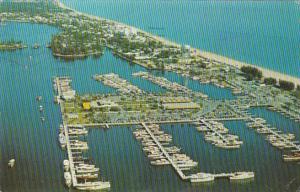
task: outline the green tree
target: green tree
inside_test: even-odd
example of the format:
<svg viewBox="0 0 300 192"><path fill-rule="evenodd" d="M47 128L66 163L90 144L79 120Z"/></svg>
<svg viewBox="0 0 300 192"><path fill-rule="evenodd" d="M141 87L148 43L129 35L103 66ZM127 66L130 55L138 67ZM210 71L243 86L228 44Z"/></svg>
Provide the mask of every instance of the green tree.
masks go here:
<svg viewBox="0 0 300 192"><path fill-rule="evenodd" d="M275 78L269 77L270 78L265 78L264 81L265 84L268 85L276 85L277 81Z"/></svg>
<svg viewBox="0 0 300 192"><path fill-rule="evenodd" d="M294 90L295 86L296 85L292 82L287 81L283 80L279 80L279 86L281 89L289 91Z"/></svg>

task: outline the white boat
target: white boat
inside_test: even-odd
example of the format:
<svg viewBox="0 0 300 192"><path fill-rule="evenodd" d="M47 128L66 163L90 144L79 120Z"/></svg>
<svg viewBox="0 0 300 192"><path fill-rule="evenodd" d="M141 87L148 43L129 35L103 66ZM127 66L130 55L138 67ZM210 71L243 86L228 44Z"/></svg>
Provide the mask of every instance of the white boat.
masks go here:
<svg viewBox="0 0 300 192"><path fill-rule="evenodd" d="M84 135L88 134L88 131L85 129L69 129L69 135Z"/></svg>
<svg viewBox="0 0 300 192"><path fill-rule="evenodd" d="M166 159L159 159L155 161L151 161L150 164L153 165L167 165L172 164Z"/></svg>
<svg viewBox="0 0 300 192"><path fill-rule="evenodd" d="M153 142L142 142L142 146L155 146L157 145Z"/></svg>
<svg viewBox="0 0 300 192"><path fill-rule="evenodd" d="M149 157L150 160L156 160L165 158L165 156L152 156L154 157Z"/></svg>
<svg viewBox="0 0 300 192"><path fill-rule="evenodd" d="M285 162L300 161L300 153L298 153L300 152L288 155L283 155L283 158Z"/></svg>
<svg viewBox="0 0 300 192"><path fill-rule="evenodd" d="M203 132L210 131L208 130L210 129L205 126L200 126L196 128L198 131Z"/></svg>
<svg viewBox="0 0 300 192"><path fill-rule="evenodd" d="M79 179L94 179L98 178L98 174L96 173L84 173L80 174L76 174L76 177Z"/></svg>
<svg viewBox="0 0 300 192"><path fill-rule="evenodd" d="M242 180L249 179L253 179L255 175L254 176L254 172L235 172L237 173L233 173L233 175L228 178L231 180Z"/></svg>
<svg viewBox="0 0 300 192"><path fill-rule="evenodd" d="M199 164L197 162L189 161L186 162L181 164L177 164L178 167L181 168L188 168L197 166Z"/></svg>
<svg viewBox="0 0 300 192"><path fill-rule="evenodd" d="M78 183L75 187L77 188L75 189L82 190L90 190L88 191L98 190L109 189L110 187L110 183L108 182L86 182L84 183Z"/></svg>
<svg viewBox="0 0 300 192"><path fill-rule="evenodd" d="M76 140L74 140L70 142L71 149L86 150L88 149L88 145L87 142Z"/></svg>
<svg viewBox="0 0 300 192"><path fill-rule="evenodd" d="M15 164L15 159L11 159L10 161L9 159L8 166L11 168L13 168Z"/></svg>
<svg viewBox="0 0 300 192"><path fill-rule="evenodd" d="M174 147L168 147L170 148L165 148L165 149L169 154L176 153L180 152L180 148Z"/></svg>
<svg viewBox="0 0 300 192"><path fill-rule="evenodd" d="M191 175L190 180L190 182L194 183L205 182L209 182L214 181L214 176L212 174L204 173L199 173Z"/></svg>
<svg viewBox="0 0 300 192"><path fill-rule="evenodd" d="M37 96L36 99L37 101L41 101L42 100L42 96Z"/></svg>
<svg viewBox="0 0 300 192"><path fill-rule="evenodd" d="M76 167L81 168L95 168L95 165L87 164L80 164Z"/></svg>
<svg viewBox="0 0 300 192"><path fill-rule="evenodd" d="M163 153L152 153L148 155L148 158L154 158L163 156Z"/></svg>
<svg viewBox="0 0 300 192"><path fill-rule="evenodd" d="M236 149L240 148L240 144L238 142L237 144L233 143L234 144L228 143L216 143L215 146L225 149Z"/></svg>
<svg viewBox="0 0 300 192"><path fill-rule="evenodd" d="M60 133L64 133L64 128L63 124L60 124L60 125L59 129Z"/></svg>
<svg viewBox="0 0 300 192"><path fill-rule="evenodd" d="M72 181L70 172L64 172L64 177L66 186L70 187L72 185Z"/></svg>
<svg viewBox="0 0 300 192"><path fill-rule="evenodd" d="M151 146L147 147L145 147L144 146L143 151L147 152L158 151L159 151L159 148L155 146Z"/></svg>
<svg viewBox="0 0 300 192"><path fill-rule="evenodd" d="M80 174L91 173L97 172L101 169L97 168L84 168L76 167L76 173Z"/></svg>
<svg viewBox="0 0 300 192"><path fill-rule="evenodd" d="M70 165L69 160L65 160L63 161L64 169L65 171L69 171Z"/></svg>
<svg viewBox="0 0 300 192"><path fill-rule="evenodd" d="M65 148L67 143L66 140L66 138L64 134L62 133L60 133L59 136L59 142L62 148Z"/></svg>

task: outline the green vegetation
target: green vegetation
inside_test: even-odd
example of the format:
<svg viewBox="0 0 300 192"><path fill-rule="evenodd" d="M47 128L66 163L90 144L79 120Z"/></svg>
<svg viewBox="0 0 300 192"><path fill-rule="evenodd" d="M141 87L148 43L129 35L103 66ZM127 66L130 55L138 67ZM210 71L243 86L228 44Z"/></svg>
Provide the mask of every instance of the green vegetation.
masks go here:
<svg viewBox="0 0 300 192"><path fill-rule="evenodd" d="M76 31L68 33L62 33L58 35L52 36L51 44L51 48L54 54L55 55L62 56L62 57L66 56L75 57L82 57L90 55L95 55L93 54L101 55L104 49L104 47L102 44L101 39L97 40L92 40L93 36L85 35L81 34Z"/></svg>
<svg viewBox="0 0 300 192"><path fill-rule="evenodd" d="M270 78L265 78L264 81L265 84L268 85L276 85L277 81L275 78L269 77Z"/></svg>
<svg viewBox="0 0 300 192"><path fill-rule="evenodd" d="M262 77L262 72L258 69L254 67L248 66L243 66L242 65L241 70L244 74L248 81L250 81L254 79L256 79L260 80Z"/></svg>
<svg viewBox="0 0 300 192"><path fill-rule="evenodd" d="M283 80L279 80L279 87L284 90L289 91L290 91L294 90L295 86L296 85L292 82L287 81Z"/></svg>
<svg viewBox="0 0 300 192"><path fill-rule="evenodd" d="M300 86L298 85L296 89L292 94L297 98L300 99Z"/></svg>
<svg viewBox="0 0 300 192"><path fill-rule="evenodd" d="M12 39L8 41L0 41L0 51L12 50L21 49L26 47L27 46L23 45L21 41L16 41L13 39Z"/></svg>
<svg viewBox="0 0 300 192"><path fill-rule="evenodd" d="M18 13L22 12L31 15L35 15L40 14L38 15L43 15L46 13L52 12L56 12L63 11L62 9L55 5L50 1L46 1L42 2L20 2L16 3L10 2L1 2L0 11L1 12L5 12Z"/></svg>

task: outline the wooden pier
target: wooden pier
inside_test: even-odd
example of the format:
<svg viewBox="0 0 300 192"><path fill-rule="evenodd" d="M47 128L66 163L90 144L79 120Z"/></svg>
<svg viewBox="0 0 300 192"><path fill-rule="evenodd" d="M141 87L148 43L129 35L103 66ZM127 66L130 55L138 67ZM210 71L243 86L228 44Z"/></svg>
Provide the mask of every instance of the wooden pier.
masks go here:
<svg viewBox="0 0 300 192"><path fill-rule="evenodd" d="M205 132L205 138L206 140L210 139L210 140L213 144L214 145L221 148L230 149L234 149L239 148L242 143L243 142L238 140L238 136L234 135L231 135L227 133L229 131L223 125L223 124L213 121L209 121L201 120L197 123L194 123L200 125L200 129L197 129L202 132L202 131ZM211 133L211 135L206 134L207 132ZM201 127L204 127L205 130L201 129ZM219 138L214 138L216 136Z"/></svg>
<svg viewBox="0 0 300 192"><path fill-rule="evenodd" d="M73 156L76 154L82 154L82 151L88 148L87 144L78 140L79 135L87 134L88 133L83 126L79 125L69 126L65 121L63 117L62 118L63 133L65 137L66 145L68 160L69 172L71 176L71 185L75 188L79 190L95 190L106 189L110 188L110 182L94 181L87 182L89 176L93 180L98 178L98 173L84 175L77 173L76 168L83 166L90 166L94 167L94 165L85 164L84 160L78 159ZM61 99L63 92L61 85L60 78L55 78L54 81L56 86L56 90L58 95L58 99ZM61 100L57 103L60 105L61 113L65 112L64 111L64 100ZM75 140L70 138L70 133L71 135L70 129L76 129L72 133L72 137L75 137ZM76 144L83 145L83 147L75 148L71 146ZM77 178L84 178L85 182L79 182ZM68 80L69 83L68 77L63 77L64 80ZM66 91L70 91L70 87L69 86ZM68 179L65 177L66 181Z"/></svg>
<svg viewBox="0 0 300 192"><path fill-rule="evenodd" d="M172 166L175 170L182 180L186 180L190 178L189 177L185 175L182 171L172 159L169 154L161 144L156 138L152 132L148 127L146 124L147 123L141 123L141 124L143 127L148 133L159 148L162 152L163 154L171 164Z"/></svg>
<svg viewBox="0 0 300 192"><path fill-rule="evenodd" d="M267 130L268 130L269 134L273 135L280 140L285 144L290 146L290 148L293 148L295 152L300 152L300 145L295 143L299 143L296 141L292 141L289 139L285 137L280 134L278 134L282 132L273 128L271 128L264 123L256 121L256 119L254 118L250 118L251 122L254 124L253 128L263 128Z"/></svg>
<svg viewBox="0 0 300 192"><path fill-rule="evenodd" d="M77 179L75 169L73 158L73 155L71 149L70 141L68 132L68 128L67 126L63 124L65 136L66 137L67 149L67 153L69 161L70 166L70 170L72 181L73 188L74 187L76 187L78 182L77 183Z"/></svg>

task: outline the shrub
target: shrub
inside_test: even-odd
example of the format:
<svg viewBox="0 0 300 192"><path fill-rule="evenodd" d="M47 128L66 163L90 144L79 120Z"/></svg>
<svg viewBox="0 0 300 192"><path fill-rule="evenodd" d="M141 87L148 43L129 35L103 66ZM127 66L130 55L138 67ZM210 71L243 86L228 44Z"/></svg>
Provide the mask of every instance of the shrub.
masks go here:
<svg viewBox="0 0 300 192"><path fill-rule="evenodd" d="M262 78L262 72L258 69L254 67L248 66L243 66L242 65L241 70L244 74L247 79L247 80L260 79Z"/></svg>
<svg viewBox="0 0 300 192"><path fill-rule="evenodd" d="M296 85L292 82L287 81L283 80L279 80L279 86L281 89L289 91L294 90L295 86Z"/></svg>
<svg viewBox="0 0 300 192"><path fill-rule="evenodd" d="M270 78L265 78L264 81L265 84L268 85L276 85L277 81L275 78L269 77Z"/></svg>

